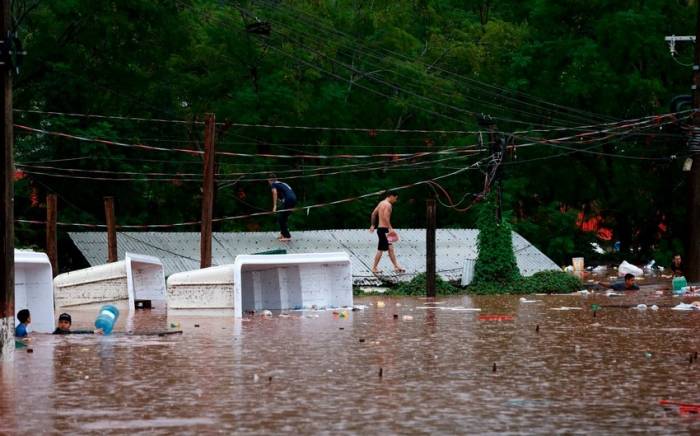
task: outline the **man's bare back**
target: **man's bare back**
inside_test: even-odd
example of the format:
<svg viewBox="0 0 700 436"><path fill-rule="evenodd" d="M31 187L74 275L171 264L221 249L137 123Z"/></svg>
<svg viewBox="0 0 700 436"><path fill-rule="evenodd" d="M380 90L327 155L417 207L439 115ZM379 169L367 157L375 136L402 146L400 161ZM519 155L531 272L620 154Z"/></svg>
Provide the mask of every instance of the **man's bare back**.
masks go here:
<svg viewBox="0 0 700 436"><path fill-rule="evenodd" d="M392 229L391 222L392 204L386 199L384 199L377 205L376 209L378 217L378 227Z"/></svg>

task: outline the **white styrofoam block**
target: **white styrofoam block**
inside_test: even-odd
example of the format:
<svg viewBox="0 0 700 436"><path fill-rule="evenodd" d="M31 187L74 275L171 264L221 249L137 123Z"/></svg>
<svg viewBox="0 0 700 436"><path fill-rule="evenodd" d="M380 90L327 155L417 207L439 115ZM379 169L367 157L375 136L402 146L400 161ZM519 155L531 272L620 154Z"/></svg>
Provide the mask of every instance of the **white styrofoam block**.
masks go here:
<svg viewBox="0 0 700 436"><path fill-rule="evenodd" d="M352 274L350 258L346 252L316 253L273 255L238 255L234 264L234 314L240 317L244 310L259 310L263 309L282 310L300 308L353 306L352 287Z"/></svg>
<svg viewBox="0 0 700 436"><path fill-rule="evenodd" d="M173 274L167 279L167 293L168 307L174 309L200 309L204 308L219 309L232 309L234 305L233 296L234 292L233 287L233 265L229 264Z"/></svg>
<svg viewBox="0 0 700 436"><path fill-rule="evenodd" d="M43 253L19 250L14 250L15 281L15 324L18 323L16 316L20 310L26 309L30 310L31 320L30 329L35 332L48 333L52 332L55 328L52 267L47 255Z"/></svg>

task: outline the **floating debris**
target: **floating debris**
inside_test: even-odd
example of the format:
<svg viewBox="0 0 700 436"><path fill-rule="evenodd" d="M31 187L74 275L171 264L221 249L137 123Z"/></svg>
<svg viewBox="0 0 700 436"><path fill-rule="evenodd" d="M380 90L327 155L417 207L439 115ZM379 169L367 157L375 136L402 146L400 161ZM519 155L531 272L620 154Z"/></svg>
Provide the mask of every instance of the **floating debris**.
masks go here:
<svg viewBox="0 0 700 436"><path fill-rule="evenodd" d="M409 315L403 315L402 320L405 321L409 321L413 320L413 316Z"/></svg>
<svg viewBox="0 0 700 436"><path fill-rule="evenodd" d="M543 300L529 300L526 298L524 297L522 297L518 300L522 303L538 303L542 301Z"/></svg>
<svg viewBox="0 0 700 436"><path fill-rule="evenodd" d="M515 318L514 317L510 315L479 315L479 320L482 321L511 321Z"/></svg>

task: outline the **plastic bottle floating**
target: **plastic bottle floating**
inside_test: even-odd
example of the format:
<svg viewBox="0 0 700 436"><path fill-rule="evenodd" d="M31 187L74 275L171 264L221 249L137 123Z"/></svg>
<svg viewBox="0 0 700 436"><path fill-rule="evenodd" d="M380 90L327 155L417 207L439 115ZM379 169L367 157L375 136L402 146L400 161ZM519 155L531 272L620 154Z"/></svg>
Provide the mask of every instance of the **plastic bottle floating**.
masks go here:
<svg viewBox="0 0 700 436"><path fill-rule="evenodd" d="M116 323L119 316L119 310L115 306L111 305L104 305L100 310L95 322L95 327L98 329L102 329L104 335L108 335L112 332L113 328Z"/></svg>
<svg viewBox="0 0 700 436"><path fill-rule="evenodd" d="M514 320L514 316L508 315L479 315L479 321L512 321Z"/></svg>

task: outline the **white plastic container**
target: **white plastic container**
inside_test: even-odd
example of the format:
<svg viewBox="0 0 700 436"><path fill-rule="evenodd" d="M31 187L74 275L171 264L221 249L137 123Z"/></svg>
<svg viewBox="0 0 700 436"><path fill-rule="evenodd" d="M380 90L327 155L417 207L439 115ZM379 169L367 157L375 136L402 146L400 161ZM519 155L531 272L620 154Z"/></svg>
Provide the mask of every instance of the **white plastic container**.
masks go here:
<svg viewBox="0 0 700 436"><path fill-rule="evenodd" d="M636 277L643 276L643 270L631 264L624 260L618 267L618 276L624 276L629 273L634 275Z"/></svg>
<svg viewBox="0 0 700 436"><path fill-rule="evenodd" d="M54 280L55 307L64 307L89 304L113 302L121 300L129 300L129 308L134 308L135 300L148 300L152 302L161 302L164 306L166 299L166 290L163 266L159 259L151 256L126 253L125 260L92 267L59 275Z"/></svg>
<svg viewBox="0 0 700 436"><path fill-rule="evenodd" d="M352 274L350 258L346 252L320 253L271 255L238 255L234 263L234 315L240 317L245 310L271 310L306 309L314 307L353 307Z"/></svg>
<svg viewBox="0 0 700 436"><path fill-rule="evenodd" d="M30 328L32 332L49 333L55 329L53 286L53 272L48 256L44 253L19 250L14 250L15 263L15 324L18 323L16 316L20 310L26 309L30 310L31 320Z"/></svg>
<svg viewBox="0 0 700 436"><path fill-rule="evenodd" d="M234 264L229 264L173 274L167 280L168 309L234 309Z"/></svg>
<svg viewBox="0 0 700 436"><path fill-rule="evenodd" d="M584 262L584 258L582 257L574 257L576 258L572 258L572 264L574 271L584 271L585 267Z"/></svg>

